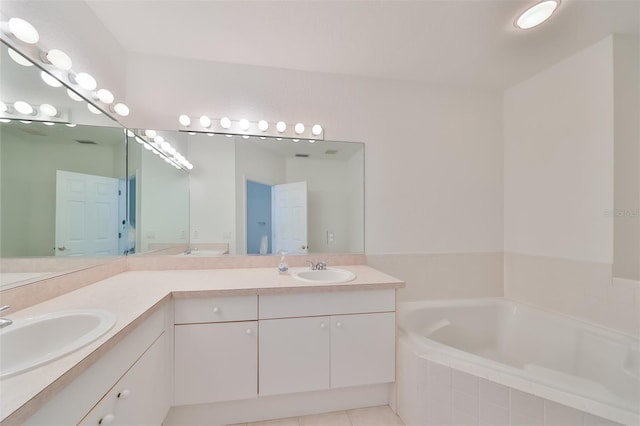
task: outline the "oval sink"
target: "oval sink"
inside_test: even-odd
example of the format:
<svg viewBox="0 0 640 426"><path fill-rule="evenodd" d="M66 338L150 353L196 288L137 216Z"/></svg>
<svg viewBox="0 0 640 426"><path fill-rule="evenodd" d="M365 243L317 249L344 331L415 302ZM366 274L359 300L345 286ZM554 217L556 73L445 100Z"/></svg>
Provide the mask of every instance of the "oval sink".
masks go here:
<svg viewBox="0 0 640 426"><path fill-rule="evenodd" d="M305 282L326 283L341 283L350 281L356 278L355 274L349 271L340 269L330 268L325 270L305 270L297 271L292 274L294 278Z"/></svg>
<svg viewBox="0 0 640 426"><path fill-rule="evenodd" d="M0 330L0 377L6 377L26 371L50 362L74 351L94 341L112 328L116 320L115 314L101 310L74 310L72 311L62 311L22 320L15 320L14 323Z"/></svg>

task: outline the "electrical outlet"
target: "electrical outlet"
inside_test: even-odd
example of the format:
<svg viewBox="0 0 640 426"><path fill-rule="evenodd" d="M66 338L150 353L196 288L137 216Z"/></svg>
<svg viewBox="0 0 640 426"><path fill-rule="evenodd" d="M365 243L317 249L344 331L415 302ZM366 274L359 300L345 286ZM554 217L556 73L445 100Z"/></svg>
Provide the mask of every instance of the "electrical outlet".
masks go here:
<svg viewBox="0 0 640 426"><path fill-rule="evenodd" d="M199 238L199 232L196 230L194 230L192 234L193 234L193 239L196 240Z"/></svg>
<svg viewBox="0 0 640 426"><path fill-rule="evenodd" d="M335 242L335 235L333 232L329 231L327 231L327 244L334 244Z"/></svg>

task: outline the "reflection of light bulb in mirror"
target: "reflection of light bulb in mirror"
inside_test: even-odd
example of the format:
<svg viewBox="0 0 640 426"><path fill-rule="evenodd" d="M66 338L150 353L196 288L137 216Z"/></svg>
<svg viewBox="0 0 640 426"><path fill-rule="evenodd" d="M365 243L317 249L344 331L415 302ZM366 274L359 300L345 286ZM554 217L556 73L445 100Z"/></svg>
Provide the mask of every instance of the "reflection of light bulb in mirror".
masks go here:
<svg viewBox="0 0 640 426"><path fill-rule="evenodd" d="M294 131L295 129L296 134L300 134L304 133L305 128L304 124L300 123L297 123L295 126Z"/></svg>
<svg viewBox="0 0 640 426"><path fill-rule="evenodd" d="M145 143L143 139L141 137L137 136L135 138L136 142L140 144L144 144Z"/></svg>
<svg viewBox="0 0 640 426"><path fill-rule="evenodd" d="M39 35L35 27L28 22L22 19L18 18L10 18L8 22L8 28L11 33L18 39L23 42L29 44L36 44L39 40Z"/></svg>
<svg viewBox="0 0 640 426"><path fill-rule="evenodd" d="M123 103L118 103L113 106L113 111L119 115L123 117L125 117L129 115L130 111L128 107L128 106Z"/></svg>
<svg viewBox="0 0 640 426"><path fill-rule="evenodd" d="M286 123L282 122L284 121L280 121L276 124L276 128L278 132L283 133L286 129Z"/></svg>
<svg viewBox="0 0 640 426"><path fill-rule="evenodd" d="M269 124L266 120L260 120L258 124L258 128L263 132L265 132L267 129L268 131Z"/></svg>
<svg viewBox="0 0 640 426"><path fill-rule="evenodd" d="M9 123L12 121L9 119L0 119L0 123Z"/></svg>
<svg viewBox="0 0 640 426"><path fill-rule="evenodd" d="M33 63L23 56L14 50L10 48L8 48L8 53L12 60L18 64L22 66L28 67L33 66Z"/></svg>
<svg viewBox="0 0 640 426"><path fill-rule="evenodd" d="M45 103L45 104L40 105L39 109L42 114L50 117L54 117L58 115L58 113L57 109L53 106Z"/></svg>
<svg viewBox="0 0 640 426"><path fill-rule="evenodd" d="M74 123L67 123L65 124L66 126L71 128L76 127L76 124Z"/></svg>
<svg viewBox="0 0 640 426"><path fill-rule="evenodd" d="M53 122L43 122L43 124L47 126L52 126L56 124Z"/></svg>
<svg viewBox="0 0 640 426"><path fill-rule="evenodd" d="M220 126L225 129L229 129L231 125L231 121L228 117L224 117L220 119Z"/></svg>
<svg viewBox="0 0 640 426"><path fill-rule="evenodd" d="M322 132L323 130L321 126L322 125L316 124L312 126L312 134L316 136L319 136Z"/></svg>
<svg viewBox="0 0 640 426"><path fill-rule="evenodd" d="M160 145L165 142L163 137L159 135L154 138L154 142L157 144L161 144Z"/></svg>
<svg viewBox="0 0 640 426"><path fill-rule="evenodd" d="M14 106L15 110L24 115L29 115L33 114L34 111L32 106L26 102L22 101L15 101Z"/></svg>
<svg viewBox="0 0 640 426"><path fill-rule="evenodd" d="M26 124L30 124L33 122L29 120L20 120L21 123Z"/></svg>
<svg viewBox="0 0 640 426"><path fill-rule="evenodd" d="M300 141L300 139L292 139L293 142L296 143Z"/></svg>
<svg viewBox="0 0 640 426"><path fill-rule="evenodd" d="M148 129L150 130L145 130L145 135L150 138L153 139L157 136L157 132L154 130Z"/></svg>
<svg viewBox="0 0 640 426"><path fill-rule="evenodd" d="M242 138L244 139L248 139L251 137L248 135L242 135Z"/></svg>
<svg viewBox="0 0 640 426"><path fill-rule="evenodd" d="M191 125L191 121L190 117L185 114L183 114L179 116L179 122L181 125L186 127Z"/></svg>
<svg viewBox="0 0 640 426"><path fill-rule="evenodd" d="M129 129L125 129L125 134L129 137L134 137L135 135L133 131Z"/></svg>
<svg viewBox="0 0 640 426"><path fill-rule="evenodd" d="M109 90L105 89L99 89L96 93L96 95L97 99L106 104L110 104L114 102L114 96Z"/></svg>
<svg viewBox="0 0 640 426"><path fill-rule="evenodd" d="M44 82L48 85L52 87L57 88L62 86L62 83L57 79L52 76L43 70L41 73L41 77Z"/></svg>
<svg viewBox="0 0 640 426"><path fill-rule="evenodd" d="M308 142L313 144L314 143L317 141L313 140L309 140Z"/></svg>
<svg viewBox="0 0 640 426"><path fill-rule="evenodd" d="M176 153L176 149L173 147L169 145L169 147L165 150L167 151L169 155L175 155Z"/></svg>
<svg viewBox="0 0 640 426"><path fill-rule="evenodd" d="M84 99L75 92L70 89L67 89L67 93L70 98L75 101L82 102L80 101L84 101Z"/></svg>
<svg viewBox="0 0 640 426"><path fill-rule="evenodd" d="M144 142L143 141L143 145L146 150L152 150L152 148L148 143Z"/></svg>
<svg viewBox="0 0 640 426"><path fill-rule="evenodd" d="M199 121L201 125L201 126L206 128L210 127L212 123L210 118L207 116L201 116Z"/></svg>
<svg viewBox="0 0 640 426"><path fill-rule="evenodd" d="M102 113L98 108L93 105L88 103L87 106L89 111L97 115L102 114Z"/></svg>
<svg viewBox="0 0 640 426"><path fill-rule="evenodd" d="M224 135L229 138L233 137L233 135L229 134Z"/></svg>
<svg viewBox="0 0 640 426"><path fill-rule="evenodd" d="M250 126L250 122L246 119L244 118L239 121L239 126L241 130L246 131L248 130Z"/></svg>
<svg viewBox="0 0 640 426"><path fill-rule="evenodd" d="M160 143L161 150L168 151L171 147L170 143L164 141Z"/></svg>
<svg viewBox="0 0 640 426"><path fill-rule="evenodd" d="M46 59L53 65L57 68L61 70L70 70L72 66L72 62L69 56L64 52L58 49L50 49L46 55Z"/></svg>

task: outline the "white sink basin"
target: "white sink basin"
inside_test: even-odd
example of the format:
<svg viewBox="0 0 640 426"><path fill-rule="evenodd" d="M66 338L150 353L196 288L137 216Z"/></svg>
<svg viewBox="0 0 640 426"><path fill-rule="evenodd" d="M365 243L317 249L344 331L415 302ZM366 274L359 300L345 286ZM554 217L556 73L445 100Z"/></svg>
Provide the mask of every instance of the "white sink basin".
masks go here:
<svg viewBox="0 0 640 426"><path fill-rule="evenodd" d="M110 330L115 323L116 318L113 313L101 310L74 310L72 311L62 311L22 320L15 320L14 323L0 330L0 377L8 377L34 368L50 362L74 351L92 342Z"/></svg>
<svg viewBox="0 0 640 426"><path fill-rule="evenodd" d="M331 268L324 270L304 270L293 272L293 277L301 281L320 283L341 283L350 281L356 278L355 274L349 271L340 269Z"/></svg>

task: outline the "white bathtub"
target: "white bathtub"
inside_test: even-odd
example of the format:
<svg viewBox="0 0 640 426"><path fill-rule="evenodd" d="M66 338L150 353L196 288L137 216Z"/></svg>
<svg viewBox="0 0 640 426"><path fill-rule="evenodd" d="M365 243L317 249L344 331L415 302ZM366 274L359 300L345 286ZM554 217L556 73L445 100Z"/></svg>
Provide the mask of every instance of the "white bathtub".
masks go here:
<svg viewBox="0 0 640 426"><path fill-rule="evenodd" d="M468 300L400 303L398 316L403 345L409 344L413 353L421 357L497 383L620 423L636 424L640 418L640 340L634 337L565 316L555 314L499 298Z"/></svg>

